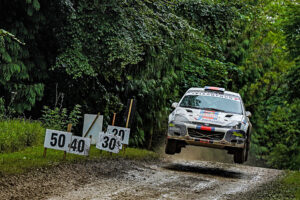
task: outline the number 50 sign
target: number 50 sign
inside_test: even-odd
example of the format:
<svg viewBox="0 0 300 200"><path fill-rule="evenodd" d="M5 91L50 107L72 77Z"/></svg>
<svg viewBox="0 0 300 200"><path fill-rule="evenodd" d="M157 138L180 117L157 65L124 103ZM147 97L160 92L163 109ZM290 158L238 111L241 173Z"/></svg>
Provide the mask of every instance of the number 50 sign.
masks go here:
<svg viewBox="0 0 300 200"><path fill-rule="evenodd" d="M44 147L47 148L59 150L68 151L69 149L68 145L69 145L71 140L72 134L68 132L66 132L54 130L47 129L44 143Z"/></svg>
<svg viewBox="0 0 300 200"><path fill-rule="evenodd" d="M74 136L69 132L60 131L47 129L46 132L44 144L44 147L47 148L65 151L69 153L71 153L81 155L87 155L89 154L90 144L90 138L86 138L82 137Z"/></svg>

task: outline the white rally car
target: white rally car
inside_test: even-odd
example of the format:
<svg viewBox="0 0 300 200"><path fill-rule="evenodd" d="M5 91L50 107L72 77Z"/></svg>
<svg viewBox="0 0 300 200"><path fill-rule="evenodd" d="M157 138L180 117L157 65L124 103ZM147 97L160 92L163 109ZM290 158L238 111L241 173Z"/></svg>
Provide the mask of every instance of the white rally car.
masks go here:
<svg viewBox="0 0 300 200"><path fill-rule="evenodd" d="M245 110L241 97L238 93L227 91L223 88L206 86L205 88L190 88L183 96L179 103L173 103L172 107L176 109L169 115L167 139L165 150L166 154L173 154L181 152L181 148L187 145L192 145L223 149L227 150L229 154L234 154L234 163L242 163L247 161L248 154L250 146L250 139L252 126L249 120L251 113Z"/></svg>

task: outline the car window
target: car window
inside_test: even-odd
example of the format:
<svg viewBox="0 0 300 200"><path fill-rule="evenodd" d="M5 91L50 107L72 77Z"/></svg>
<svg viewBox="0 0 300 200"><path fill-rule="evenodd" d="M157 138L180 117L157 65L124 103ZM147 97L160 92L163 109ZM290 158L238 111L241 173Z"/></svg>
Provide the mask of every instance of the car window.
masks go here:
<svg viewBox="0 0 300 200"><path fill-rule="evenodd" d="M228 96L227 98L225 95L213 96L192 95L186 95L182 100L180 104L180 107L187 107L201 109L213 109L218 111L222 111L232 113L242 114L242 107L240 99L236 97L232 98Z"/></svg>

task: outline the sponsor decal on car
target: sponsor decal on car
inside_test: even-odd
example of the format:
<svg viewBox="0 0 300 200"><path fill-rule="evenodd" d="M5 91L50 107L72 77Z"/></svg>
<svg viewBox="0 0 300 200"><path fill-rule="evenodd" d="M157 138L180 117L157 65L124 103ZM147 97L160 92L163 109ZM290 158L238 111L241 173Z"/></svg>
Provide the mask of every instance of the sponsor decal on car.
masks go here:
<svg viewBox="0 0 300 200"><path fill-rule="evenodd" d="M210 96L222 98L228 99L236 101L240 101L240 98L238 96L226 94L219 93L209 92L192 90L192 91L187 92L189 93L193 93L197 95L204 96Z"/></svg>
<svg viewBox="0 0 300 200"><path fill-rule="evenodd" d="M212 111L202 110L201 109L199 117L195 120L200 120L204 119L209 120L217 120L218 118L218 116L219 112Z"/></svg>

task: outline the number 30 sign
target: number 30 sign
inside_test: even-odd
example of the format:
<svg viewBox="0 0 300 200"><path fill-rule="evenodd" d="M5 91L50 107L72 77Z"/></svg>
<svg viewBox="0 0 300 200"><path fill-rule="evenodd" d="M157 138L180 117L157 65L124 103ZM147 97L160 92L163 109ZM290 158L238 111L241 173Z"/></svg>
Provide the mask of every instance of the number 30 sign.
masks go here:
<svg viewBox="0 0 300 200"><path fill-rule="evenodd" d="M118 153L121 145L121 138L118 136L113 135L109 134L101 133L99 135L99 139L96 145L96 149L97 148L101 150L110 151L108 152Z"/></svg>

